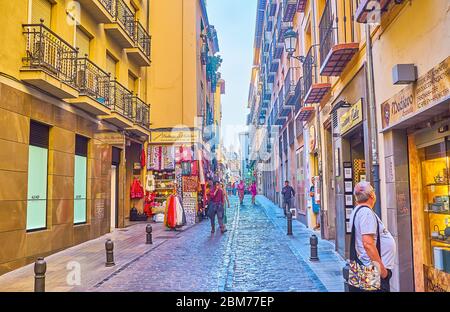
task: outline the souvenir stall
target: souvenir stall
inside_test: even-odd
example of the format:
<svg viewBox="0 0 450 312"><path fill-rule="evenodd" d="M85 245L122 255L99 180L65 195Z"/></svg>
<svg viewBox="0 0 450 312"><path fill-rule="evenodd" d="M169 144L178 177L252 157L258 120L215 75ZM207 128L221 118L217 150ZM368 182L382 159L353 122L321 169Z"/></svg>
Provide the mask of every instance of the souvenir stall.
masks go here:
<svg viewBox="0 0 450 312"><path fill-rule="evenodd" d="M141 182L144 176L144 171L146 164L146 159L145 148L140 144L134 142L130 142L126 149L126 159L128 160L127 165L126 175L129 188L129 208L130 206L129 215L129 221L147 221L147 215L145 212L145 198L144 188Z"/></svg>

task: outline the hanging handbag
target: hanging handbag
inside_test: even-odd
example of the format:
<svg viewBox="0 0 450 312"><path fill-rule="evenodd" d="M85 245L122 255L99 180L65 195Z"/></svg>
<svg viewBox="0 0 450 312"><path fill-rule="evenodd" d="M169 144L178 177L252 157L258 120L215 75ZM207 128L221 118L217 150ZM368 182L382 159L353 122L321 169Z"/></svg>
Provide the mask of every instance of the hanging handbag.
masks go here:
<svg viewBox="0 0 450 312"><path fill-rule="evenodd" d="M356 250L355 227L355 219L357 214L361 208L370 208L366 206L362 206L357 209L353 218L353 222L351 235L350 248L350 266L348 284L356 288L367 291L375 291L381 289L381 277L379 267L372 263L370 266L366 266L362 263L358 257ZM375 216L377 224L377 242L376 244L378 252L381 256L381 250L380 235L378 218Z"/></svg>

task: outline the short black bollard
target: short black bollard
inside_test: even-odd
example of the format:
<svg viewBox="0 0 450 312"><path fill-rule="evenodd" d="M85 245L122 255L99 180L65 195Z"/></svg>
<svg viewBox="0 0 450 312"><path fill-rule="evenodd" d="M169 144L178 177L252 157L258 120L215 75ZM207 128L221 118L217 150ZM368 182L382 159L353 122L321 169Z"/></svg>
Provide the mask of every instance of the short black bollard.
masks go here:
<svg viewBox="0 0 450 312"><path fill-rule="evenodd" d="M45 292L45 281L46 265L46 261L42 258L38 258L35 263L34 268L35 277L34 288L34 292Z"/></svg>
<svg viewBox="0 0 450 312"><path fill-rule="evenodd" d="M318 254L318 240L317 236L313 234L310 238L310 244L311 252L310 261L319 261Z"/></svg>
<svg viewBox="0 0 450 312"><path fill-rule="evenodd" d="M349 275L350 267L348 261L342 271L343 272L344 284L344 290L345 292L349 292L349 283L348 285Z"/></svg>
<svg viewBox="0 0 450 312"><path fill-rule="evenodd" d="M146 229L146 244L153 244L152 239L152 228L151 224L147 224Z"/></svg>
<svg viewBox="0 0 450 312"><path fill-rule="evenodd" d="M110 267L115 265L114 260L114 253L113 255L114 244L112 240L110 239L109 239L105 242L106 256L106 261L105 265L106 267Z"/></svg>
<svg viewBox="0 0 450 312"><path fill-rule="evenodd" d="M289 210L287 213L287 235L293 235L292 230L292 214Z"/></svg>

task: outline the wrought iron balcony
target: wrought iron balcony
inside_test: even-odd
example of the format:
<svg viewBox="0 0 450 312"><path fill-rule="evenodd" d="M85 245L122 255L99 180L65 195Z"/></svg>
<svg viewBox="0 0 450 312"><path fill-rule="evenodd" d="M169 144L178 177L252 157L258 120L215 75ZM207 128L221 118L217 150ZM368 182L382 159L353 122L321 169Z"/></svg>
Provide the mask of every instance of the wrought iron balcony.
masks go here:
<svg viewBox="0 0 450 312"><path fill-rule="evenodd" d="M135 26L136 24L136 36L135 38L137 46L148 58L150 58L151 52L151 37L140 22L136 20Z"/></svg>
<svg viewBox="0 0 450 312"><path fill-rule="evenodd" d="M121 84L115 80L110 82L110 96L109 100L110 100L109 106L113 112L115 112L128 119L132 121L133 119L133 95L131 91L130 91Z"/></svg>
<svg viewBox="0 0 450 312"><path fill-rule="evenodd" d="M133 119L134 123L146 129L150 129L150 108L144 101L139 98L135 96L132 98L133 114Z"/></svg>
<svg viewBox="0 0 450 312"><path fill-rule="evenodd" d="M279 109L278 111L281 117L285 117L287 118L291 112L291 107L287 105L285 96L286 92L285 90L286 86L288 89L288 86L284 85L280 90L278 96L278 101Z"/></svg>
<svg viewBox="0 0 450 312"><path fill-rule="evenodd" d="M99 103L107 107L108 107L109 103L110 81L110 75L103 70L91 61L86 57L84 58L79 58L78 61L77 84L80 90L80 95L88 96L95 100Z"/></svg>
<svg viewBox="0 0 450 312"><path fill-rule="evenodd" d="M104 27L106 32L110 34L119 44L122 48L130 48L135 47L136 30L135 23L135 16L132 11L125 3L123 0L115 0L114 8L113 23L107 24L106 23Z"/></svg>
<svg viewBox="0 0 450 312"><path fill-rule="evenodd" d="M116 0L77 0L82 6L85 11L90 13L94 18L94 19L100 23L110 23L112 22L116 12Z"/></svg>
<svg viewBox="0 0 450 312"><path fill-rule="evenodd" d="M76 79L77 75L77 63L78 51L55 33L44 25L42 19L40 24L29 24L23 25L24 31L26 38L26 56L23 58L24 66L21 71L21 79L48 92L57 97L61 98L73 98L78 96ZM60 85L61 82L70 87L70 89ZM44 76L49 76L49 80Z"/></svg>
<svg viewBox="0 0 450 312"><path fill-rule="evenodd" d="M83 110L95 115L106 115L110 114L110 76L86 57L77 59L77 85L80 91L79 97L71 99L66 99L67 102Z"/></svg>
<svg viewBox="0 0 450 312"><path fill-rule="evenodd" d="M355 42L355 25L352 14L351 18L347 16L347 9L345 5L346 3L349 7L350 11L353 12L353 0L347 3L344 0L342 12L333 10L332 3L335 3L335 0L327 0L319 25L320 37L321 75L324 76L340 76L346 66L357 52L359 48L359 44Z"/></svg>
<svg viewBox="0 0 450 312"><path fill-rule="evenodd" d="M294 99L295 105L295 113L296 113L302 108L303 104L303 98L305 94L303 87L304 87L304 80L301 76L297 83L295 90L295 101Z"/></svg>
<svg viewBox="0 0 450 312"><path fill-rule="evenodd" d="M298 4L298 0L283 0L283 4L284 12L283 21L286 22L292 22L297 11Z"/></svg>
<svg viewBox="0 0 450 312"><path fill-rule="evenodd" d="M277 4L276 0L269 0L268 8L269 14L269 16L275 16L277 9Z"/></svg>
<svg viewBox="0 0 450 312"><path fill-rule="evenodd" d="M315 52L315 47L317 46L312 46L309 50L304 60L303 67L304 90L305 94L304 98L304 102L309 104L314 103L319 103L331 88L331 84L327 83L320 83L317 76L315 72L317 64L316 62L317 60Z"/></svg>

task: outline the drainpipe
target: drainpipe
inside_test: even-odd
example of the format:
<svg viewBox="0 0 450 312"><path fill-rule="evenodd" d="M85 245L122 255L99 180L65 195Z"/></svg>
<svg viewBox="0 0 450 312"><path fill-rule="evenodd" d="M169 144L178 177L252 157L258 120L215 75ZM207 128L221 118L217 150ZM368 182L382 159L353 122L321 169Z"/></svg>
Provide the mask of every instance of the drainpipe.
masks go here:
<svg viewBox="0 0 450 312"><path fill-rule="evenodd" d="M366 38L366 50L367 66L366 70L368 89L368 101L369 113L368 117L372 155L372 162L371 167L373 183L377 199L378 199L374 208L376 214L381 218L380 189L379 155L378 150L378 134L376 120L376 103L375 98L374 75L371 32L369 23L365 24Z"/></svg>
<svg viewBox="0 0 450 312"><path fill-rule="evenodd" d="M320 192L319 196L320 204L320 212L319 216L320 220L321 237L324 238L324 230L325 226L323 220L324 222L324 202L323 189L324 191L323 182L322 157L321 127L320 126L320 103L316 105L315 115L316 121L317 148L318 162L318 168L319 184ZM319 66L318 62L319 41L316 22L318 16L317 5L315 1L313 1L312 4L313 15L312 24L314 36L314 52L315 74L315 78L314 80L317 84L319 75Z"/></svg>

